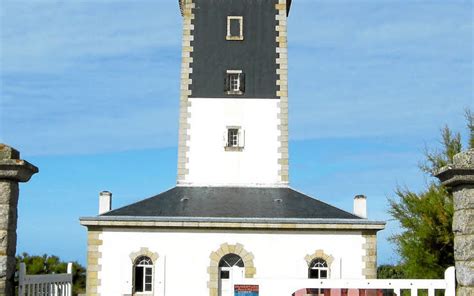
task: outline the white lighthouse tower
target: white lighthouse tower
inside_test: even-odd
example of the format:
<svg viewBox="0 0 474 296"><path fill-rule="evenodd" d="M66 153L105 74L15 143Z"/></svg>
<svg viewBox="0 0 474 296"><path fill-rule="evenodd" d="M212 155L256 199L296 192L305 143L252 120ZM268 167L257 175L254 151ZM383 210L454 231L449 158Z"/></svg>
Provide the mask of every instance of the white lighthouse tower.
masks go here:
<svg viewBox="0 0 474 296"><path fill-rule="evenodd" d="M195 2L182 0L181 5L184 22L181 84L178 166L178 184L186 186L266 186L271 187L288 185L288 102L287 79L287 14L291 1L241 1L201 1Z"/></svg>

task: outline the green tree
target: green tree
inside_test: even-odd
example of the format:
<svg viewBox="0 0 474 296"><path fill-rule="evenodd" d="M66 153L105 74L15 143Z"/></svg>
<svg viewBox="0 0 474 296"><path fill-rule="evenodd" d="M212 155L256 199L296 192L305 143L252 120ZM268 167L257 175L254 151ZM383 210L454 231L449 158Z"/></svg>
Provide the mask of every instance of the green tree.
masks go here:
<svg viewBox="0 0 474 296"><path fill-rule="evenodd" d="M377 269L377 278L380 279L404 279L405 277L404 271L402 267L403 266L395 265L379 265Z"/></svg>
<svg viewBox="0 0 474 296"><path fill-rule="evenodd" d="M17 270L19 270L19 265L21 262L25 263L26 269L26 273L34 275L43 274L52 274L67 273L67 262L61 261L59 257L46 255L40 256L29 255L28 253L23 253L16 257L17 265ZM73 262L73 295L76 295L80 293L84 293L86 284L86 271L84 267L77 262Z"/></svg>
<svg viewBox="0 0 474 296"><path fill-rule="evenodd" d="M396 193L398 198L389 200L390 205L389 214L401 224L402 232L391 237L401 257L401 267L405 276L411 278L442 278L447 267L454 265L454 237L452 232L453 200L452 194L447 191L445 187L441 185L437 179L433 178L428 182L427 189L420 192L414 192L406 188L397 188ZM419 165L420 169L431 177L442 167L452 162L454 155L462 150L461 134L452 132L447 126L441 130L441 149L433 151L426 150L425 154L426 160ZM474 148L474 119L472 114L468 109L466 113L467 125L470 132L469 148Z"/></svg>

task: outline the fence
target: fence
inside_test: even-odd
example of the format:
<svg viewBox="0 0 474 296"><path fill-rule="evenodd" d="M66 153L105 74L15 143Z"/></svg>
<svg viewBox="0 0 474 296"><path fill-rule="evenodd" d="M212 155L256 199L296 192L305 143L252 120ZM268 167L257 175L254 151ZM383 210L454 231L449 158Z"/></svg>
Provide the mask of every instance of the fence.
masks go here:
<svg viewBox="0 0 474 296"><path fill-rule="evenodd" d="M18 296L72 296L72 263L68 263L67 268L67 274L28 275L26 273L26 267L24 263L20 263L19 278L19 285Z"/></svg>
<svg viewBox="0 0 474 296"><path fill-rule="evenodd" d="M444 296L455 296L455 271L454 267L449 267L445 272L445 279L432 279L426 280L416 279L412 280L404 279L382 280L383 279L365 280L361 280L301 279L287 279L283 280L265 279L244 279L238 284L249 285L259 285L259 295L265 296L268 295L277 296L302 295L313 294L305 292L308 290L325 290L320 294L333 296L352 295L381 295L383 290L389 290L399 296L402 290L409 290L411 296L417 296L420 290L428 291L428 296L435 296L435 290L441 290L445 292Z"/></svg>

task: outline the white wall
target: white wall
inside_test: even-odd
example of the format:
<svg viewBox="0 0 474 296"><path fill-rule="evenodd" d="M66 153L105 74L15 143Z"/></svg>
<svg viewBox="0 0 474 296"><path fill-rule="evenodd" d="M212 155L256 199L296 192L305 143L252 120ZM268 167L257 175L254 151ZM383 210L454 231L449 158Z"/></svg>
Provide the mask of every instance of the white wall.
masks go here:
<svg viewBox="0 0 474 296"><path fill-rule="evenodd" d="M279 143L278 139L279 133L277 128L278 100L274 99L232 99L226 98L218 99L190 98L191 106L188 111L190 115L188 136L190 135L188 159L189 158L188 166L189 172L183 184L202 185L278 185L278 151ZM224 151L225 143L223 139L227 126L241 126L245 131L245 146L243 151Z"/></svg>
<svg viewBox="0 0 474 296"><path fill-rule="evenodd" d="M99 261L102 267L99 276L101 283L99 290L100 295L122 295L131 293L132 285L132 262L129 255L145 247L159 255L155 268L155 296L208 295L207 283L209 279L207 269L210 263L209 255L220 248L221 243L235 244L240 242L246 250L254 255L254 264L257 270L255 278L307 278L307 264L304 258L307 254L312 254L318 249L323 249L325 253L334 257L330 274L331 278L361 279L363 266L362 259L363 252L362 245L364 241L360 233L341 232L337 234L331 234L327 232L257 232L245 231L229 233L216 231L174 232L162 230L154 230L134 232L129 230L116 230L112 231L104 231L101 235L104 244L99 248L103 255Z"/></svg>

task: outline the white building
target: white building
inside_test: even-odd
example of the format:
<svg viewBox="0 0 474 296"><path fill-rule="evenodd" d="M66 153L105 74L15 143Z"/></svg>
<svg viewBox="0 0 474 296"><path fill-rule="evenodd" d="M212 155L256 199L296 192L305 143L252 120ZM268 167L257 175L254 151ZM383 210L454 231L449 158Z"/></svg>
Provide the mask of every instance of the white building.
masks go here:
<svg viewBox="0 0 474 296"><path fill-rule="evenodd" d="M376 232L384 228L384 222L366 220L366 198L358 195L354 200L354 214L346 212L290 188L288 182L288 148L287 21L291 0L180 0L183 17L183 46L177 186L170 190L128 206L111 211L111 193L100 193L100 216L81 218L81 224L88 228L87 295L143 295L170 296L193 295L234 296L233 285L243 278L266 279L308 278L374 278L376 274Z"/></svg>

